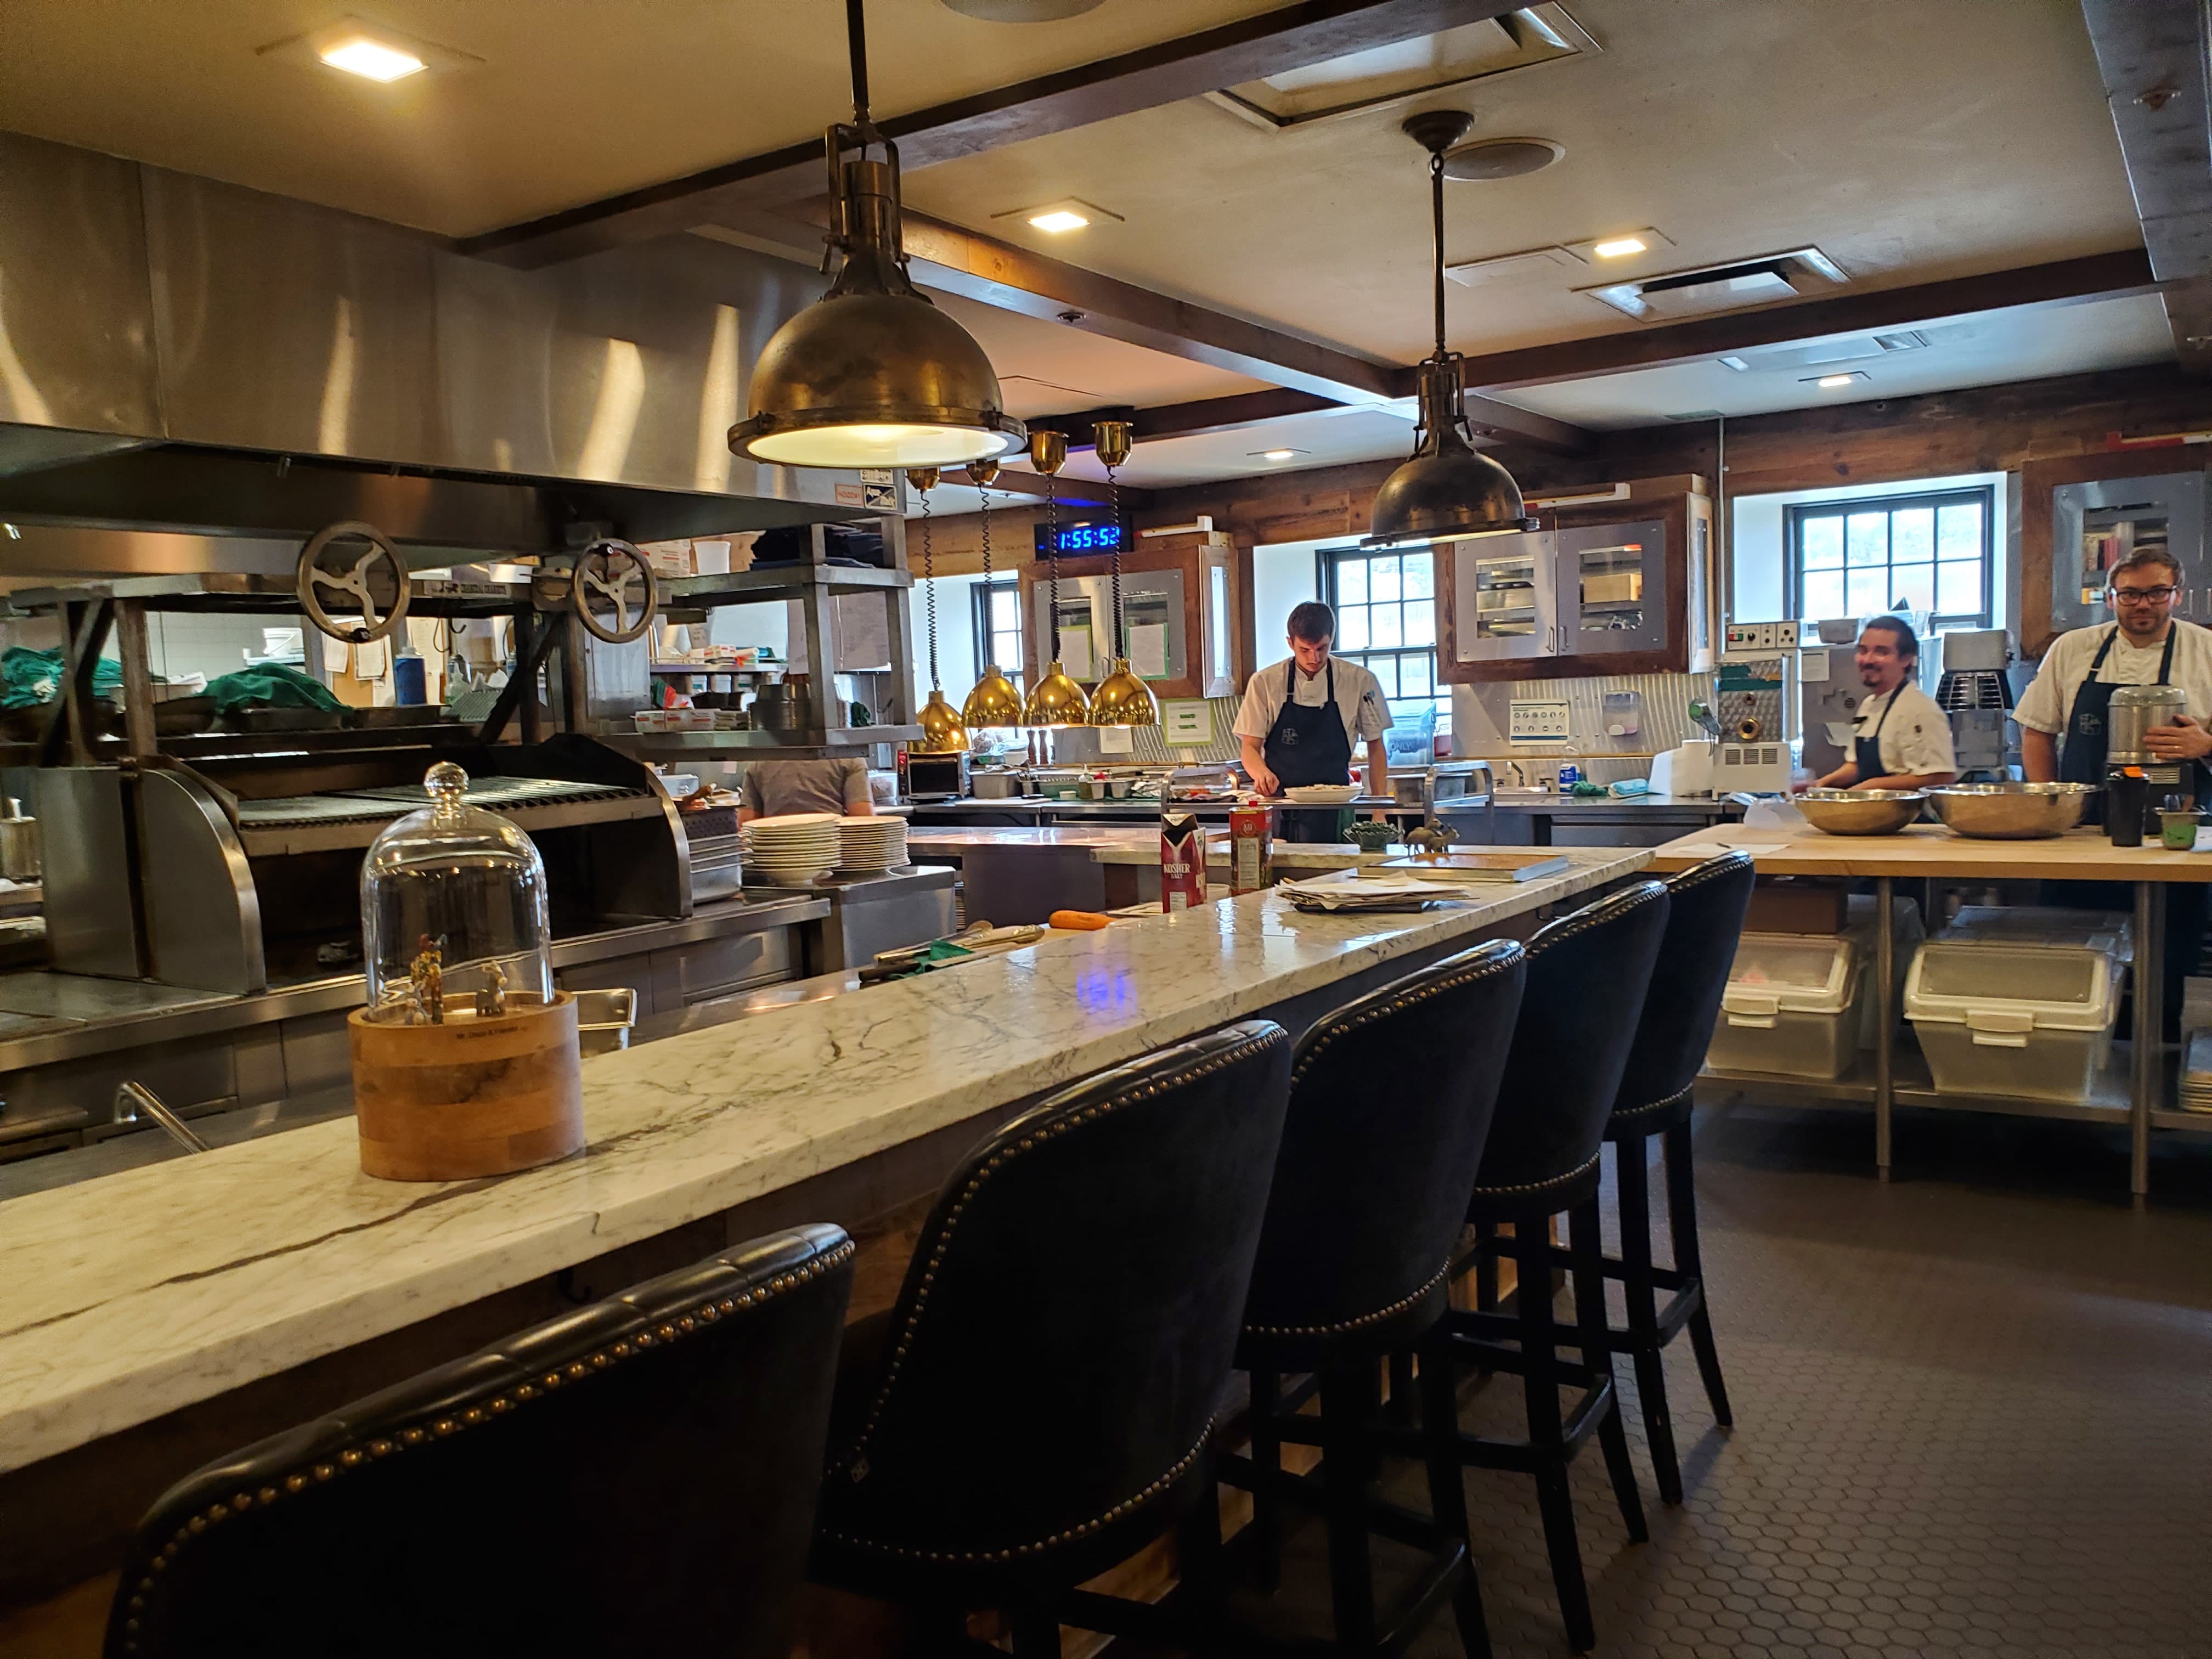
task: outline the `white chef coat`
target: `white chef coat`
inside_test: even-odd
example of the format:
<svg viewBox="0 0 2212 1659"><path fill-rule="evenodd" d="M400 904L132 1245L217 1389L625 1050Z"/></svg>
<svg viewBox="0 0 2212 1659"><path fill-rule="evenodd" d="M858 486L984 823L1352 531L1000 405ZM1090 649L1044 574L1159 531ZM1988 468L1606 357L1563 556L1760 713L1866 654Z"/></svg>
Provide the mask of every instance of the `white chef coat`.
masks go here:
<svg viewBox="0 0 2212 1659"><path fill-rule="evenodd" d="M1377 739L1395 723L1377 678L1362 665L1331 657L1322 672L1309 678L1297 672L1294 658L1267 666L1251 676L1232 729L1236 735L1264 740L1273 729L1295 681L1295 701L1300 706L1320 707L1327 698L1330 669L1334 670L1336 705L1355 751L1361 743Z"/></svg>
<svg viewBox="0 0 2212 1659"><path fill-rule="evenodd" d="M2014 714L2020 726L2047 733L2063 734L2069 719L2075 695L2088 676L2091 662L2118 624L2107 623L2072 630L2060 636L2045 653L2037 674ZM2177 618L2171 623L2176 637L2169 683L2183 689L2188 700L2183 712L2203 723L2212 724L2212 630ZM2155 684L2166 643L2138 649L2121 632L2098 671L2099 679L2114 684Z"/></svg>
<svg viewBox="0 0 2212 1659"><path fill-rule="evenodd" d="M1948 717L1933 698L1908 680L1891 693L1867 698L1859 704L1855 722L1854 738L1875 736L1878 724L1882 775L1922 775L1957 771L1952 731Z"/></svg>

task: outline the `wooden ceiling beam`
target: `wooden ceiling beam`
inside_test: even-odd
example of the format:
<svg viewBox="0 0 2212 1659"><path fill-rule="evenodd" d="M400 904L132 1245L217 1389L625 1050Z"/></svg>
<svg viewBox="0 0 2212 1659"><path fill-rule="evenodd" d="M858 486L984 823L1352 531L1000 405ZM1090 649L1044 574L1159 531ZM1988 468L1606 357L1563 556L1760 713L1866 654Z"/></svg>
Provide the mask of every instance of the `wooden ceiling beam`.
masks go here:
<svg viewBox="0 0 2212 1659"><path fill-rule="evenodd" d="M880 130L899 145L902 167L910 170L1081 127L1306 66L1482 21L1516 9L1503 0L1301 0L1297 3L1110 58L879 121ZM708 223L721 211L774 206L823 189L823 143L809 140L463 240L460 251L523 268L535 268ZM823 126L847 115L842 105L825 106Z"/></svg>
<svg viewBox="0 0 2212 1659"><path fill-rule="evenodd" d="M2082 9L2094 49L2153 272L2160 282L2179 362L2191 374L2212 374L2212 146L2209 146L2203 7L2198 0L2082 0Z"/></svg>
<svg viewBox="0 0 2212 1659"><path fill-rule="evenodd" d="M1981 312L2057 305L2154 291L2159 287L2143 249L2135 248L1963 277L1784 305L1543 345L1468 356L1465 367L1468 387L1496 392L1709 360L1729 353L1873 330L1910 327ZM1405 370L1408 390L1413 371Z"/></svg>

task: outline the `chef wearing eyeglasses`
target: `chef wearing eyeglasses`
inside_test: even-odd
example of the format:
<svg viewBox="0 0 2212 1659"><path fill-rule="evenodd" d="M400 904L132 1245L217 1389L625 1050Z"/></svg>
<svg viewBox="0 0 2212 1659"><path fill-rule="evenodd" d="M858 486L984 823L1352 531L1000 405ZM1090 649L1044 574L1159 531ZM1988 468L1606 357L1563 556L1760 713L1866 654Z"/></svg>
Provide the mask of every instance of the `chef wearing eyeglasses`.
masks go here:
<svg viewBox="0 0 2212 1659"><path fill-rule="evenodd" d="M2212 631L2172 617L2181 574L2168 554L2148 549L2135 552L2110 570L2108 596L2118 620L2069 631L2053 642L2014 713L2021 729L2024 771L2029 781L2067 781L2100 786L2106 781L2109 708L2114 690L2121 685L2172 684L2185 691L2187 712L2172 726L2150 728L2145 744L2160 763L2203 762L2212 750Z"/></svg>
<svg viewBox="0 0 2212 1659"><path fill-rule="evenodd" d="M2212 753L2212 631L2172 617L2181 580L2179 568L2166 552L2145 548L2129 556L2108 572L2108 599L2118 620L2069 631L2053 642L2014 713L2021 731L2024 773L2030 781L2066 781L2102 786L2106 779L2110 703L2121 685L2171 684L2185 691L2187 713L2145 733L2145 744L2160 763L2183 765L2181 789L2205 803L2206 760ZM2199 883L2165 883L2166 938L2163 1005L2166 1036L2178 1036L2183 979L2195 969L2204 933L2205 893ZM2119 910L2131 908L2134 892L2126 884L2045 883L2044 902Z"/></svg>

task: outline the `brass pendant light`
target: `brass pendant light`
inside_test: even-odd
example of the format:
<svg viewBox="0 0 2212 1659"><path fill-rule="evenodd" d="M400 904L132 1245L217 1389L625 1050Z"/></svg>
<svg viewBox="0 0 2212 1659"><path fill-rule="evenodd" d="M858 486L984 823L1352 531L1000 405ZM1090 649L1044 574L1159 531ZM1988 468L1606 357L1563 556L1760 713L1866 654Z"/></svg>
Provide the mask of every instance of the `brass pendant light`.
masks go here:
<svg viewBox="0 0 2212 1659"><path fill-rule="evenodd" d="M1155 726L1159 721L1158 702L1147 684L1133 672L1127 655L1121 590L1122 541L1126 532L1119 509L1116 468L1129 457L1133 434L1129 422L1105 420L1094 425L1095 448L1106 473L1109 493L1109 511L1116 531L1112 553L1112 597L1115 653L1109 671L1091 698L1090 724L1093 726Z"/></svg>
<svg viewBox="0 0 2212 1659"><path fill-rule="evenodd" d="M1048 526L1049 590L1050 595L1049 666L1031 689L1024 712L1024 724L1032 728L1062 729L1089 725L1090 700L1079 684L1066 673L1060 657L1056 474L1066 459L1066 434L1049 428L1037 428L1030 434L1030 452L1034 469L1045 479Z"/></svg>
<svg viewBox="0 0 2212 1659"><path fill-rule="evenodd" d="M939 471L935 467L912 468L906 474L908 483L920 494L921 505L924 572L930 687L926 703L917 716L924 735L910 747L910 752L926 754L960 753L969 749L969 738L958 714L948 703L939 684L938 656L937 592L934 585L933 548L929 493L939 481Z"/></svg>
<svg viewBox="0 0 2212 1659"><path fill-rule="evenodd" d="M728 442L733 453L757 462L832 468L943 466L1009 453L1025 441L1025 428L1004 411L1000 387L986 354L970 335L914 287L902 245L899 153L869 118L863 0L846 0L854 119L830 126L825 137L830 215L824 270L836 267L829 292L778 330L761 354L750 385L750 417L730 428ZM884 159L871 160L867 151L878 145Z"/></svg>
<svg viewBox="0 0 2212 1659"><path fill-rule="evenodd" d="M990 658L994 655L988 609L993 556L988 488L1000 471L997 460L985 460L969 464L965 474L979 491L983 562L984 650L987 660L977 683L963 703L961 719L970 732L989 728L1018 727L1023 723L1024 703L1021 693Z"/></svg>
<svg viewBox="0 0 2212 1659"><path fill-rule="evenodd" d="M1435 349L1419 368L1419 422L1414 455L1387 477L1375 495L1365 548L1386 547L1402 542L1450 539L1516 532L1524 528L1525 507L1520 489L1504 466L1473 448L1463 411L1463 358L1446 349L1443 189L1445 152L1463 137L1473 118L1461 111L1435 111L1413 116L1402 129L1429 151L1431 189Z"/></svg>

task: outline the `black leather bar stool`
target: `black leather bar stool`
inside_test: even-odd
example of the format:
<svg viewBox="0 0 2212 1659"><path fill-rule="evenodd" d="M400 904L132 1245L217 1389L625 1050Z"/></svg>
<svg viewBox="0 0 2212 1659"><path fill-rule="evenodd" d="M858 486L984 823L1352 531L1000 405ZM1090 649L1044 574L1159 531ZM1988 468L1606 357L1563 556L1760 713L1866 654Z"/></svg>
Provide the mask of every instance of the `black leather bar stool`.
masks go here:
<svg viewBox="0 0 2212 1659"><path fill-rule="evenodd" d="M1212 1435L1234 1352L1287 1103L1291 1043L1280 1025L1252 1020L1184 1042L1073 1085L1017 1117L969 1153L943 1186L872 1361L858 1353L842 1376L811 1570L824 1582L915 1608L938 1646L958 1647L966 1612L988 1607L1008 1613L1019 1659L1058 1659L1060 1621L1103 1632L1145 1627L1152 1610L1075 1589L1193 1516L1218 1532Z"/></svg>
<svg viewBox="0 0 2212 1659"><path fill-rule="evenodd" d="M1451 1352L1463 1364L1522 1376L1528 1432L1524 1441L1462 1435L1461 1456L1472 1466L1520 1471L1534 1475L1553 1573L1570 1643L1578 1653L1594 1646L1595 1636L1566 1471L1572 1456L1595 1433L1632 1541L1647 1537L1607 1351L1598 1201L1604 1131L1622 1079L1669 910L1666 890L1656 881L1632 884L1540 929L1528 944L1528 981L1490 1135L1466 1217L1484 1234L1474 1257L1495 1262L1499 1224L1511 1224L1519 1285L1513 1316L1486 1308L1448 1315ZM1552 1219L1569 1216L1576 1321L1571 1328L1555 1322L1551 1298ZM1581 1391L1563 1419L1561 1388ZM1577 1350L1582 1363L1570 1365L1559 1357L1561 1346Z"/></svg>
<svg viewBox="0 0 2212 1659"><path fill-rule="evenodd" d="M817 1492L855 1247L839 1228L814 1225L767 1237L560 1318L206 1466L164 1494L142 1523L122 1571L103 1649L107 1659L477 1659L494 1654L781 1659L788 1650Z"/></svg>
<svg viewBox="0 0 2212 1659"><path fill-rule="evenodd" d="M1272 1583L1278 1503L1313 1484L1281 1472L1279 1445L1285 1439L1323 1448L1318 1486L1327 1519L1335 1643L1346 1653L1401 1651L1449 1596L1467 1654L1482 1659L1491 1651L1468 1548L1450 1358L1430 1344L1448 1308L1452 1257L1488 1130L1522 991L1526 953L1517 943L1497 940L1444 959L1334 1011L1302 1036L1293 1058L1291 1100L1237 1358L1252 1376L1252 1460L1224 1477L1252 1486L1256 1544ZM1428 1466L1431 1518L1377 1510L1369 1498L1379 1450L1402 1443L1380 1431L1379 1368L1386 1358L1422 1349L1423 1432L1410 1447ZM1428 1549L1429 1565L1398 1607L1378 1618L1372 1576L1370 1526ZM1320 1419L1285 1408L1279 1379L1292 1373L1318 1378Z"/></svg>
<svg viewBox="0 0 2212 1659"><path fill-rule="evenodd" d="M1656 1480L1663 1503L1680 1504L1683 1490L1667 1398L1662 1351L1686 1327L1715 1419L1725 1428L1733 1421L1707 1308L1698 1235L1691 1128L1694 1084L1715 1027L1754 884L1753 860L1733 851L1680 872L1668 882L1670 914L1633 1047L1607 1126L1606 1139L1613 1143L1622 1256L1606 1262L1606 1273L1624 1284L1628 1328L1607 1332L1612 1352L1631 1355ZM1662 1135L1673 1268L1653 1265L1646 1141ZM1656 1304L1661 1290L1670 1293L1663 1310Z"/></svg>

